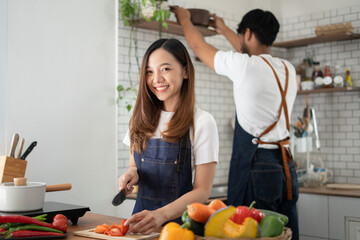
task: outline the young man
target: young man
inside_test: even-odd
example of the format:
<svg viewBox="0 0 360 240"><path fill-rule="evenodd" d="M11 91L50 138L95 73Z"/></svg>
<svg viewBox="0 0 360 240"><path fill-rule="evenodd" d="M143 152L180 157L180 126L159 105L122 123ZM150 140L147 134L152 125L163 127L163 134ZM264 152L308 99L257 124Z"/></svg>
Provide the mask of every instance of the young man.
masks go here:
<svg viewBox="0 0 360 240"><path fill-rule="evenodd" d="M274 15L270 12L257 9L251 11L246 14L238 26L237 34L225 25L223 19L214 15L216 31L224 36L232 45L236 51L222 51L207 43L201 34L193 25L190 20L190 14L186 9L179 7L174 10L178 20L183 27L186 39L193 52L208 66L218 74L226 76L233 82L233 91L236 108L236 121L234 133L233 151L230 166L228 185L228 204L235 205L249 205L254 199L256 203L255 208L274 210L289 216L289 222L287 226L291 228L293 233L293 239L298 239L298 218L296 204L298 197L298 186L295 166L288 148L290 125L290 117L297 91L294 65L283 59L276 58L270 55L270 48L275 39L279 29L279 24Z"/></svg>

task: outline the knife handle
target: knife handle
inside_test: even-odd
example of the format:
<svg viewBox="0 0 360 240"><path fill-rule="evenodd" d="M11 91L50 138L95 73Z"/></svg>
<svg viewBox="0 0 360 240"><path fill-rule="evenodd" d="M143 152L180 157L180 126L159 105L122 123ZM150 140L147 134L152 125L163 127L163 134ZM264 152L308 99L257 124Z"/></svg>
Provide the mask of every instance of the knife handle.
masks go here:
<svg viewBox="0 0 360 240"><path fill-rule="evenodd" d="M15 152L16 146L18 142L19 138L19 135L16 133L15 133L12 138L12 140L10 150L9 156L11 157L15 157Z"/></svg>
<svg viewBox="0 0 360 240"><path fill-rule="evenodd" d="M34 143L33 141L24 153L20 158L21 159L25 160L25 159L27 156L33 149L37 144L37 143L35 140Z"/></svg>
<svg viewBox="0 0 360 240"><path fill-rule="evenodd" d="M24 138L21 138L20 143L20 144L17 156L16 158L19 159L21 156L24 144Z"/></svg>

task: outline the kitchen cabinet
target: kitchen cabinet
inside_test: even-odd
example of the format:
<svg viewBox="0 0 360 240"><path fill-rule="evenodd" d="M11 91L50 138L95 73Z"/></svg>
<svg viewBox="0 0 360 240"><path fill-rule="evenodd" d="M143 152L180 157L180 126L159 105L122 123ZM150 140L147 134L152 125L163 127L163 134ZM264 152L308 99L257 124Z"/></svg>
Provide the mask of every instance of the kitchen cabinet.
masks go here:
<svg viewBox="0 0 360 240"><path fill-rule="evenodd" d="M299 225L300 239L302 240L315 239L348 240L356 239L356 240L360 239L360 202L358 197L348 197L318 194L304 193L300 193L298 203Z"/></svg>
<svg viewBox="0 0 360 240"><path fill-rule="evenodd" d="M159 29L159 23L155 21L153 21L149 22L142 19L138 20L132 21L130 21L130 24L139 28L145 29L158 31ZM184 32L182 26L178 23L174 21L167 20L168 27L167 29L163 27L162 28L162 32L167 33L183 36L184 36ZM196 26L197 29L201 32L203 36L212 36L217 34L217 32L206 27L202 26Z"/></svg>
<svg viewBox="0 0 360 240"><path fill-rule="evenodd" d="M346 217L360 218L360 200L357 198L342 197L334 196L330 196L329 199L329 220L330 238L335 239L340 239L338 240L346 239L345 229Z"/></svg>
<svg viewBox="0 0 360 240"><path fill-rule="evenodd" d="M306 194L300 193L298 203L299 227L300 239L317 239L315 238L323 239L327 239L329 236L328 231L329 233L329 228L327 218L328 220L328 196L322 195Z"/></svg>
<svg viewBox="0 0 360 240"><path fill-rule="evenodd" d="M346 240L356 240L360 239L360 217L356 218L350 217L346 217L345 220L345 232Z"/></svg>

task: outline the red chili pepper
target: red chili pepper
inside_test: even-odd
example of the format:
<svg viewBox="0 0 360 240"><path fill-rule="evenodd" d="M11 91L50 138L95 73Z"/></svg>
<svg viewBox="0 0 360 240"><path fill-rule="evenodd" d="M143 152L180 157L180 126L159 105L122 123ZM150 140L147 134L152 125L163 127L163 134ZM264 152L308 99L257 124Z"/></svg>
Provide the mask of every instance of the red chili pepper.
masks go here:
<svg viewBox="0 0 360 240"><path fill-rule="evenodd" d="M4 228L0 228L0 233L3 232L7 231L8 230Z"/></svg>
<svg viewBox="0 0 360 240"><path fill-rule="evenodd" d="M32 237L49 236L63 236L64 234L52 232L37 231L25 230L21 230L13 232L9 235L13 238L17 238Z"/></svg>
<svg viewBox="0 0 360 240"><path fill-rule="evenodd" d="M61 214L57 214L54 218L52 224L54 228L63 232L66 232L68 227L68 220L65 216Z"/></svg>
<svg viewBox="0 0 360 240"><path fill-rule="evenodd" d="M31 217L19 215L3 215L5 216L0 216L0 223L20 223L29 224L33 224L46 227L54 228L52 224L44 222L42 222Z"/></svg>
<svg viewBox="0 0 360 240"><path fill-rule="evenodd" d="M254 219L259 223L264 216L264 214L262 211L258 210L257 210L252 206L256 203L255 202L254 200L249 207L245 206L238 206L236 209L236 214L231 217L230 219L234 222L241 225L246 217L250 217Z"/></svg>
<svg viewBox="0 0 360 240"><path fill-rule="evenodd" d="M126 221L126 219L122 219L121 222L120 229L124 236L128 231L129 229L129 225L125 226L124 224Z"/></svg>

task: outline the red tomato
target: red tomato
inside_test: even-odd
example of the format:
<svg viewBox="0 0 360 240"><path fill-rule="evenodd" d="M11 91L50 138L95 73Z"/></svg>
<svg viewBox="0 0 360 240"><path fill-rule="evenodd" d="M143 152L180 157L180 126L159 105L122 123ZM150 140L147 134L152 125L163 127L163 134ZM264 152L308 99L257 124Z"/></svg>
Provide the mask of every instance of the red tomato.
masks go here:
<svg viewBox="0 0 360 240"><path fill-rule="evenodd" d="M107 233L108 235L113 236L122 236L124 235L120 229L118 228L111 228Z"/></svg>
<svg viewBox="0 0 360 240"><path fill-rule="evenodd" d="M121 222L120 228L121 232L125 235L129 229L129 225L125 226L124 224L126 221L126 219L122 219Z"/></svg>
<svg viewBox="0 0 360 240"><path fill-rule="evenodd" d="M53 221L61 219L67 220L69 219L65 218L67 217L62 214L58 214L54 216Z"/></svg>
<svg viewBox="0 0 360 240"><path fill-rule="evenodd" d="M52 226L53 224L54 228L63 232L66 232L68 227L68 222L67 218L66 220L62 218L61 219L57 219L53 221Z"/></svg>

